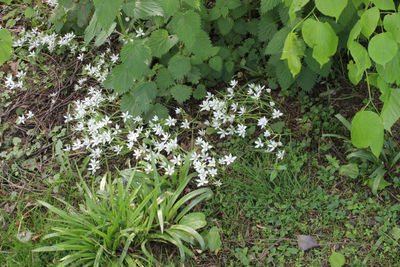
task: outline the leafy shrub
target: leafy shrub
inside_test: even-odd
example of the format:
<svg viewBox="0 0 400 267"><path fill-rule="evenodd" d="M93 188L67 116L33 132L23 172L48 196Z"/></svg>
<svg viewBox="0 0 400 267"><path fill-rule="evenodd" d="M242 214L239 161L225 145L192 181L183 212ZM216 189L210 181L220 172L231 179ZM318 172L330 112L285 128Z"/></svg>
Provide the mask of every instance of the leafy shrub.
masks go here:
<svg viewBox="0 0 400 267"><path fill-rule="evenodd" d="M150 176L130 169L121 172L122 177L112 182L110 176L105 175L102 180L98 191L89 188L81 177L83 195L85 200L78 210L63 200L59 200L65 204L68 211L61 210L43 201L38 202L60 217L60 219L55 221L54 233L48 234L45 239L54 238L58 240L53 246L36 248L33 252L58 251L68 251L68 255L59 260L64 265L74 264L100 266L105 263L132 264L157 261L149 250L149 244L153 242L169 243L174 245L179 249L181 260L184 261L186 255L194 255L185 244L194 245L199 245L202 250L206 249L204 239L197 231L206 225L205 215L200 212L190 212L198 203L211 197L213 192L208 188L201 188L181 196L189 181L194 177L194 173L189 174L190 164L185 164L181 169L178 177L180 184L174 191L168 181L154 171Z"/></svg>

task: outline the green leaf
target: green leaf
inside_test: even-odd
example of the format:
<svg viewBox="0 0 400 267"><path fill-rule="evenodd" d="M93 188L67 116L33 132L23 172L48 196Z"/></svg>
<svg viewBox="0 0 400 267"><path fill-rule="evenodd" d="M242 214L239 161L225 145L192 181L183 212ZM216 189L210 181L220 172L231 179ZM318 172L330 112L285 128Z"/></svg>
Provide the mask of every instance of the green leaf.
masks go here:
<svg viewBox="0 0 400 267"><path fill-rule="evenodd" d="M194 90L193 95L193 97L198 100L202 99L206 96L207 92L207 90L206 90L204 85L200 85Z"/></svg>
<svg viewBox="0 0 400 267"><path fill-rule="evenodd" d="M133 78L138 80L138 79L142 78L143 74L147 71L152 59L151 49L142 42L137 40L133 43L129 42L122 47L121 52L121 57L123 64L126 64L131 70Z"/></svg>
<svg viewBox="0 0 400 267"><path fill-rule="evenodd" d="M217 21L217 25L219 30L222 35L224 35L228 34L231 30L234 24L234 22L230 17L224 18L225 17L220 17Z"/></svg>
<svg viewBox="0 0 400 267"><path fill-rule="evenodd" d="M168 31L163 29L153 31L150 37L146 43L152 51L153 56L158 57L160 57L166 53L178 42L178 38L174 35L169 36Z"/></svg>
<svg viewBox="0 0 400 267"><path fill-rule="evenodd" d="M352 42L357 38L358 38L360 34L362 29L362 25L360 19L353 27L350 32L349 35L347 43L348 48Z"/></svg>
<svg viewBox="0 0 400 267"><path fill-rule="evenodd" d="M157 88L155 82L145 82L138 85L129 93L124 95L121 100L121 109L124 111L128 111L133 117L140 115L145 112L149 111L152 107L151 103L153 102L157 95Z"/></svg>
<svg viewBox="0 0 400 267"><path fill-rule="evenodd" d="M310 18L303 22L302 31L303 38L309 47L313 48L313 56L320 64L322 66L329 61L329 57L335 54L337 48L338 42L338 38L336 34L328 22L320 22Z"/></svg>
<svg viewBox="0 0 400 267"><path fill-rule="evenodd" d="M400 64L400 51L398 51L395 57L390 61L384 65L376 64L376 69L378 74L380 78L384 80L386 83L391 84L396 82L399 86L400 82L400 74L399 70ZM375 86L377 87L382 91L383 87L379 86Z"/></svg>
<svg viewBox="0 0 400 267"><path fill-rule="evenodd" d="M212 227L208 233L206 238L209 250L213 252L214 252L220 249L222 245L220 238L219 230L216 226Z"/></svg>
<svg viewBox="0 0 400 267"><path fill-rule="evenodd" d="M394 13L386 15L385 16L383 22L384 27L386 31L392 33L398 43L400 43L400 14L398 13Z"/></svg>
<svg viewBox="0 0 400 267"><path fill-rule="evenodd" d="M354 146L358 148L366 148L370 146L375 156L378 158L383 145L383 140L384 126L382 120L379 115L373 112L369 111L359 111L355 116L352 121L351 135L351 139Z"/></svg>
<svg viewBox="0 0 400 267"><path fill-rule="evenodd" d="M344 10L347 5L348 0L328 0L330 1L324 0L315 0L315 4L318 10L325 15L329 16L334 17L336 18L336 22L338 20L343 10Z"/></svg>
<svg viewBox="0 0 400 267"><path fill-rule="evenodd" d="M330 257L329 258L329 262L331 265L331 267L342 267L345 263L345 256L344 258L343 254L333 251Z"/></svg>
<svg viewBox="0 0 400 267"><path fill-rule="evenodd" d="M196 41L193 46L188 49L191 53L192 52L203 60L205 60L211 56L215 56L219 49L220 48L214 47L212 45L210 39L208 35L205 31L201 30L200 30L196 38Z"/></svg>
<svg viewBox="0 0 400 267"><path fill-rule="evenodd" d="M313 71L308 67L305 67L300 73L296 80L297 83L303 90L307 92L311 92L311 90L317 82L318 74Z"/></svg>
<svg viewBox="0 0 400 267"><path fill-rule="evenodd" d="M98 20L104 29L109 29L112 23L115 19L119 11L124 0L94 0L94 3L96 10Z"/></svg>
<svg viewBox="0 0 400 267"><path fill-rule="evenodd" d="M289 16L291 21L293 22L296 17L296 12L300 11L309 1L310 0L293 0L290 6L289 11ZM348 0L343 0L346 1Z"/></svg>
<svg viewBox="0 0 400 267"><path fill-rule="evenodd" d="M192 88L188 86L184 85L175 85L175 86L171 88L171 93L174 98L177 102L182 103L185 101L189 100L191 95L192 95Z"/></svg>
<svg viewBox="0 0 400 267"><path fill-rule="evenodd" d="M114 22L113 22L110 27L107 31L105 30L104 29L99 32L96 37L96 41L95 41L94 45L98 47L101 46L114 31L115 28L117 24Z"/></svg>
<svg viewBox="0 0 400 267"><path fill-rule="evenodd" d="M350 80L354 84L358 84L361 79L363 75L365 70L371 67L371 63L370 58L367 51L363 46L358 43L354 41L352 41L349 45L349 49L352 56L356 64L354 66L354 62L350 61L348 65L349 75Z"/></svg>
<svg viewBox="0 0 400 267"><path fill-rule="evenodd" d="M374 7L367 10L361 15L360 22L362 27L361 29L361 33L368 39L375 30L378 24L378 22L380 18L380 13L378 7Z"/></svg>
<svg viewBox="0 0 400 267"><path fill-rule="evenodd" d="M185 3L194 8L200 10L201 4L200 0L183 0Z"/></svg>
<svg viewBox="0 0 400 267"><path fill-rule="evenodd" d="M372 0L372 1L376 7L377 6L380 10L395 10L395 5L393 0Z"/></svg>
<svg viewBox="0 0 400 267"><path fill-rule="evenodd" d="M394 227L390 232L390 233L396 241L400 239L400 228L398 227Z"/></svg>
<svg viewBox="0 0 400 267"><path fill-rule="evenodd" d="M25 9L24 13L25 17L30 18L32 18L35 14L35 10L33 8L29 7Z"/></svg>
<svg viewBox="0 0 400 267"><path fill-rule="evenodd" d="M157 73L156 81L158 88L163 89L165 89L174 84L174 80L169 70L165 68L161 68Z"/></svg>
<svg viewBox="0 0 400 267"><path fill-rule="evenodd" d="M361 71L359 69L356 64L355 64L353 60L350 60L350 61L347 66L348 72L348 76L351 82L355 85L356 85L360 82L362 78L364 73Z"/></svg>
<svg viewBox="0 0 400 267"><path fill-rule="evenodd" d="M124 4L123 11L130 17L136 19L145 19L150 17L159 16L164 16L164 11L160 3L154 0L128 0L125 5Z"/></svg>
<svg viewBox="0 0 400 267"><path fill-rule="evenodd" d="M201 29L200 26L200 15L192 10L189 10L184 12L179 12L175 14L171 22L172 29L177 35L182 42L189 48L193 46L196 41L196 38Z"/></svg>
<svg viewBox="0 0 400 267"><path fill-rule="evenodd" d="M381 116L384 126L385 129L389 131L396 121L398 121L400 117L400 89L390 89L389 93L387 94L386 95L384 101L384 105L381 112Z"/></svg>
<svg viewBox="0 0 400 267"><path fill-rule="evenodd" d="M286 38L291 31L289 27L284 27L281 29L276 33L268 44L265 50L265 54L270 55L279 54L282 52L285 40L286 40Z"/></svg>
<svg viewBox="0 0 400 267"><path fill-rule="evenodd" d="M199 229L205 226L207 223L205 219L205 215L203 213L199 212L195 212L187 214L186 215L182 217L182 218L179 222L179 224L185 225L190 227L194 229L195 230Z"/></svg>
<svg viewBox="0 0 400 267"><path fill-rule="evenodd" d="M393 36L390 32L386 32L375 35L369 42L368 47L368 52L370 56L375 62L379 64L384 65L393 59L397 52L398 48L398 46Z"/></svg>
<svg viewBox="0 0 400 267"><path fill-rule="evenodd" d="M358 164L351 163L350 164L344 165L340 167L339 171L339 175L344 176L350 177L350 178L354 179L358 177L359 173L359 169L357 165Z"/></svg>
<svg viewBox="0 0 400 267"><path fill-rule="evenodd" d="M96 11L93 15L91 20L89 24L86 28L84 33L84 37L85 45L88 45L92 39L102 31L102 27L97 18L97 15Z"/></svg>
<svg viewBox="0 0 400 267"><path fill-rule="evenodd" d="M271 10L282 2L281 0L261 0L261 4L260 9L261 14L264 14Z"/></svg>
<svg viewBox="0 0 400 267"><path fill-rule="evenodd" d="M5 29L1 29L0 32L0 65L1 65L8 60L8 59L11 55L12 47L12 37L9 31Z"/></svg>
<svg viewBox="0 0 400 267"><path fill-rule="evenodd" d="M171 16L175 14L179 9L180 5L180 0L170 0L166 1L160 1L163 8L166 14L166 15Z"/></svg>
<svg viewBox="0 0 400 267"><path fill-rule="evenodd" d="M220 56L216 56L212 58L209 61L209 66L214 70L218 72L221 72L223 67L223 61L221 57Z"/></svg>
<svg viewBox="0 0 400 267"><path fill-rule="evenodd" d="M282 60L287 59L288 65L289 68L294 78L300 71L301 69L301 58L304 54L305 47L303 43L299 40L296 33L292 32L290 32L286 38L284 45L282 54L281 58Z"/></svg>
<svg viewBox="0 0 400 267"><path fill-rule="evenodd" d="M186 57L180 55L176 55L169 60L168 65L168 69L171 73L175 79L179 80L183 79L185 75L186 75L190 72L191 68L191 66L190 59Z"/></svg>
<svg viewBox="0 0 400 267"><path fill-rule="evenodd" d="M127 64L122 64L113 68L110 73L109 73L105 82L104 83L105 88L110 89L112 89L119 93L124 93L128 91L132 86L135 79L131 70Z"/></svg>

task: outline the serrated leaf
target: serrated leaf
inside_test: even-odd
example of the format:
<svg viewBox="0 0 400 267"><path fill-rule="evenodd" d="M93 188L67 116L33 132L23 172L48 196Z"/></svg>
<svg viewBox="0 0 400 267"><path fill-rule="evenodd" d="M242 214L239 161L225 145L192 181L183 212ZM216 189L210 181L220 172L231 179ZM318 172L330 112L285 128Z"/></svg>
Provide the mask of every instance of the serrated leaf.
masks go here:
<svg viewBox="0 0 400 267"><path fill-rule="evenodd" d="M350 164L344 165L340 167L339 171L339 175L349 177L353 179L357 178L359 174L359 169L357 165L358 164L351 163Z"/></svg>
<svg viewBox="0 0 400 267"><path fill-rule="evenodd" d="M103 85L104 85L104 87L108 89L112 89L119 93L124 93L128 91L132 86L135 79L129 67L125 64L121 64L113 68L109 74L108 75L106 80Z"/></svg>
<svg viewBox="0 0 400 267"><path fill-rule="evenodd" d="M275 22L273 17L269 16L263 16L259 22L258 23L258 30L257 34L260 41L266 41L271 40L271 39L278 30L278 24Z"/></svg>
<svg viewBox="0 0 400 267"><path fill-rule="evenodd" d="M174 80L169 70L165 68L161 68L157 73L156 81L158 88L163 89L165 89L174 84Z"/></svg>
<svg viewBox="0 0 400 267"><path fill-rule="evenodd" d="M160 1L161 4L166 14L166 15L171 16L175 14L179 9L180 5L180 0L170 0L166 1Z"/></svg>
<svg viewBox="0 0 400 267"><path fill-rule="evenodd" d="M193 67L192 65L191 71L188 73L187 78L188 82L195 84L199 83L199 82L201 78L201 72L199 68L197 67Z"/></svg>
<svg viewBox="0 0 400 267"><path fill-rule="evenodd" d="M221 72L222 70L223 65L223 61L221 57L220 56L216 56L212 58L209 61L209 66L214 70L218 72Z"/></svg>
<svg viewBox="0 0 400 267"><path fill-rule="evenodd" d="M147 71L152 59L151 49L141 41L136 41L133 43L129 42L122 47L121 52L121 59L124 65L125 63L131 70L133 78L138 80L138 79L142 78L143 74Z"/></svg>
<svg viewBox="0 0 400 267"><path fill-rule="evenodd" d="M396 241L397 240L400 239L400 228L396 226L396 227L393 228L390 232L390 233L393 237Z"/></svg>
<svg viewBox="0 0 400 267"><path fill-rule="evenodd" d="M193 97L198 100L202 99L206 96L207 92L204 86L199 86L194 90L193 95Z"/></svg>
<svg viewBox="0 0 400 267"><path fill-rule="evenodd" d="M310 92L312 88L313 88L317 81L317 73L313 72L310 68L306 67L300 73L296 80L297 83L304 91L309 92Z"/></svg>
<svg viewBox="0 0 400 267"><path fill-rule="evenodd" d="M175 79L179 80L183 79L185 75L186 75L190 72L191 68L191 66L190 59L186 57L178 55L176 55L169 60L168 65L168 69Z"/></svg>
<svg viewBox="0 0 400 267"><path fill-rule="evenodd" d="M329 61L329 58L335 54L337 48L338 42L338 38L336 34L328 22L323 23L310 18L303 22L302 31L303 38L309 47L313 48L313 56L320 64L322 66Z"/></svg>
<svg viewBox="0 0 400 267"><path fill-rule="evenodd" d="M200 18L199 14L192 10L190 10L183 12L179 12L175 14L171 22L172 29L177 35L182 42L189 48L193 46L196 41L196 38L201 29L200 26Z"/></svg>
<svg viewBox="0 0 400 267"><path fill-rule="evenodd" d="M268 44L265 50L265 54L270 55L279 54L282 52L285 40L290 31L290 28L286 27L284 27L276 33Z"/></svg>
<svg viewBox="0 0 400 267"><path fill-rule="evenodd" d="M361 15L360 22L362 27L361 29L361 33L367 38L369 38L376 28L380 17L380 13L378 7L374 7L367 10Z"/></svg>
<svg viewBox="0 0 400 267"><path fill-rule="evenodd" d="M0 65L1 65L8 60L8 59L11 55L12 47L12 37L9 31L5 29L1 29L0 32Z"/></svg>
<svg viewBox="0 0 400 267"><path fill-rule="evenodd" d="M115 28L117 24L114 22L113 22L110 27L107 31L105 30L104 29L99 32L96 37L96 41L95 41L94 45L98 47L101 46L114 31Z"/></svg>
<svg viewBox="0 0 400 267"><path fill-rule="evenodd" d="M261 4L260 9L261 14L264 14L271 10L275 7L281 3L281 0L261 0Z"/></svg>
<svg viewBox="0 0 400 267"><path fill-rule="evenodd" d="M145 82L139 84L129 93L124 95L121 100L121 109L124 111L128 111L133 117L138 116L148 111L152 108L152 104L157 95L157 88L154 82Z"/></svg>
<svg viewBox="0 0 400 267"><path fill-rule="evenodd" d="M146 43L152 51L153 56L158 57L160 57L166 53L178 42L178 38L174 35L169 35L167 30L161 29L159 30L153 31L150 37Z"/></svg>
<svg viewBox="0 0 400 267"><path fill-rule="evenodd" d="M293 22L296 17L296 12L300 11L309 1L310 0L293 0L290 6L289 11L289 16L291 21ZM341 0L344 1L348 1L346 0ZM317 1L319 0L315 0Z"/></svg>
<svg viewBox="0 0 400 267"><path fill-rule="evenodd" d="M206 237L209 250L214 252L220 249L222 245L222 243L220 239L219 230L218 228L214 226L214 227L211 228Z"/></svg>
<svg viewBox="0 0 400 267"><path fill-rule="evenodd" d="M80 27L85 27L88 23L89 18L92 12L93 6L92 2L91 2L88 0L81 0L78 4L76 10L77 8L77 25Z"/></svg>
<svg viewBox="0 0 400 267"><path fill-rule="evenodd" d="M86 28L84 33L84 37L85 45L88 45L92 39L102 31L102 27L97 18L97 14L96 11L93 15L89 24Z"/></svg>
<svg viewBox="0 0 400 267"><path fill-rule="evenodd" d="M384 27L386 31L392 33L398 43L400 43L400 14L398 13L394 13L386 15L385 16L383 22Z"/></svg>
<svg viewBox="0 0 400 267"><path fill-rule="evenodd" d="M171 93L174 98L177 102L182 103L190 99L190 97L192 94L192 88L188 86L184 85L175 85L175 86L171 88Z"/></svg>
<svg viewBox="0 0 400 267"><path fill-rule="evenodd" d="M225 17L220 17L217 21L217 25L219 30L222 35L224 35L228 34L231 30L234 24L234 22L230 17L224 18Z"/></svg>
<svg viewBox="0 0 400 267"><path fill-rule="evenodd" d="M196 9L200 9L201 4L200 0L183 0L185 3L192 7Z"/></svg>
<svg viewBox="0 0 400 267"><path fill-rule="evenodd" d="M285 61L279 61L276 65L276 71L275 71L279 84L282 89L287 89L293 84L294 80L294 79Z"/></svg>
<svg viewBox="0 0 400 267"><path fill-rule="evenodd" d="M393 0L372 0L373 4L379 8L381 10L395 10L395 5Z"/></svg>
<svg viewBox="0 0 400 267"><path fill-rule="evenodd" d="M330 61L321 67L319 63L313 58L312 53L312 49L308 48L305 51L305 53L304 60L309 68L314 72L323 77L328 77L331 72L332 61Z"/></svg>
<svg viewBox="0 0 400 267"><path fill-rule="evenodd" d="M164 16L164 11L162 7L158 1L154 0L128 0L124 6L123 9L126 14L130 17L136 19L143 19L156 16Z"/></svg>
<svg viewBox="0 0 400 267"><path fill-rule="evenodd" d="M342 267L345 263L345 256L344 258L343 254L333 251L330 257L329 258L329 262L331 265L331 267Z"/></svg>
<svg viewBox="0 0 400 267"><path fill-rule="evenodd" d="M217 47L213 47L210 39L208 35L205 31L201 30L200 30L196 38L196 42L194 43L192 47L188 48L189 51L192 52L197 56L198 56L203 60L215 55L218 51Z"/></svg>
<svg viewBox="0 0 400 267"><path fill-rule="evenodd" d="M365 148L370 147L375 156L378 158L383 145L384 127L382 120L379 115L373 112L369 111L359 111L355 116L352 121L351 135L351 139L354 146L358 148Z"/></svg>
<svg viewBox="0 0 400 267"><path fill-rule="evenodd" d="M384 101L384 105L381 112L381 116L384 126L385 129L389 131L396 121L398 121L400 117L400 89L390 89L388 93L386 95Z"/></svg>
<svg viewBox="0 0 400 267"><path fill-rule="evenodd" d="M375 35L369 42L368 47L368 52L370 56L375 62L379 64L384 65L390 61L394 58L398 50L398 46L393 36L390 32L386 32Z"/></svg>
<svg viewBox="0 0 400 267"><path fill-rule="evenodd" d="M281 58L282 60L286 59L288 63L288 66L294 78L299 73L301 69L301 58L304 54L304 49L306 48L302 44L297 36L297 34L293 32L290 32L287 37L285 41Z"/></svg>
<svg viewBox="0 0 400 267"><path fill-rule="evenodd" d="M153 106L152 106L151 110L146 113L146 120L150 120L151 119L155 116L156 116L161 119L164 119L168 117L169 113L168 109L166 107L159 103L157 103Z"/></svg>
<svg viewBox="0 0 400 267"><path fill-rule="evenodd" d="M109 29L112 23L115 19L121 7L124 0L93 0L96 10L98 22L102 25L103 29Z"/></svg>
<svg viewBox="0 0 400 267"><path fill-rule="evenodd" d="M337 18L336 19L336 21L338 20L341 14L347 5L348 0L328 0L330 1L322 0L315 0L315 4L318 10L325 15L333 17Z"/></svg>

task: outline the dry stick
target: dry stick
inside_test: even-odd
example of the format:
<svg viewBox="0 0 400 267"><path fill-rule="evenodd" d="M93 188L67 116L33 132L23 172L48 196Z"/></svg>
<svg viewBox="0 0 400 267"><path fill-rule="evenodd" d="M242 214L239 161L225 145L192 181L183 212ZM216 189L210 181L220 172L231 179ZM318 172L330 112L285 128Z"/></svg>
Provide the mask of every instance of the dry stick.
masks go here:
<svg viewBox="0 0 400 267"><path fill-rule="evenodd" d="M120 256L118 255L114 255L110 252L103 246L95 240L93 238L89 237L88 238L94 242L99 246L103 248L105 252L112 256Z"/></svg>

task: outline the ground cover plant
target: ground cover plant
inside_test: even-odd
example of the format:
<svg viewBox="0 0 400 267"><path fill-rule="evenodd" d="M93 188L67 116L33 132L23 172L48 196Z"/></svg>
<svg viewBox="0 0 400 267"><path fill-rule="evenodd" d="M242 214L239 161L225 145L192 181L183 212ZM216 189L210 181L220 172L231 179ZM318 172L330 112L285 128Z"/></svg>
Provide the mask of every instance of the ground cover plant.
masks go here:
<svg viewBox="0 0 400 267"><path fill-rule="evenodd" d="M334 5L321 1L291 1L269 0L252 1L148 0L88 0L4 1L0 2L0 167L0 266L45 266L49 265L126 266L396 266L399 261L400 218L398 118L400 113L397 84L397 1L337 1ZM390 46L381 54L383 44Z"/></svg>

